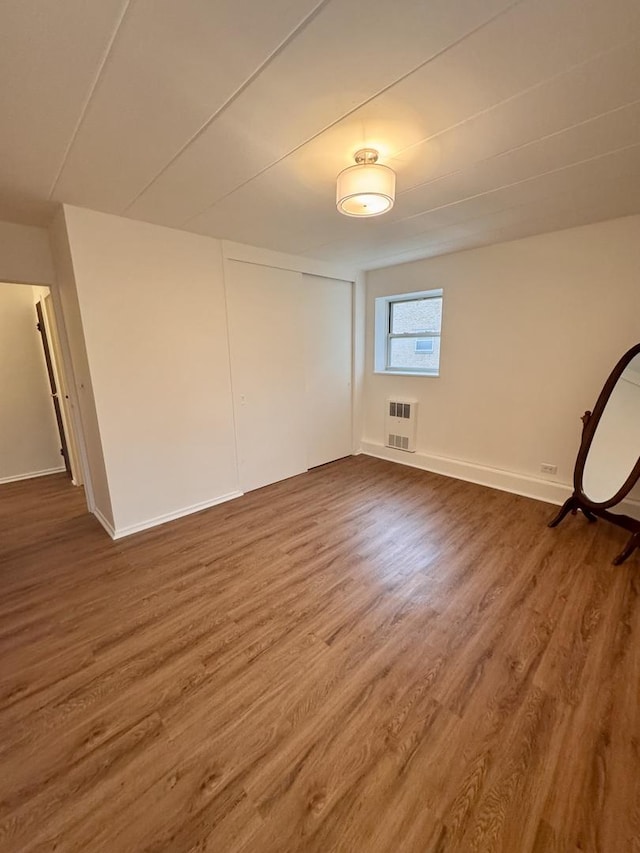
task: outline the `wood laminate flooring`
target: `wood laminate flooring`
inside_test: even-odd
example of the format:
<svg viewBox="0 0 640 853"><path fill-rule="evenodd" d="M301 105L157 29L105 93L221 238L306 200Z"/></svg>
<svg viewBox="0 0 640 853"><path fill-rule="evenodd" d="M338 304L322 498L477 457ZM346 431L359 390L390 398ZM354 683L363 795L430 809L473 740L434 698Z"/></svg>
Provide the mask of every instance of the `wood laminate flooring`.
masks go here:
<svg viewBox="0 0 640 853"><path fill-rule="evenodd" d="M546 528L553 506L362 456L342 460L220 506L114 543L85 511L83 495L59 475L0 488L0 851L285 853L418 853L460 851L639 853L640 842L640 559L611 566L627 534L605 523L570 517L555 531Z"/></svg>

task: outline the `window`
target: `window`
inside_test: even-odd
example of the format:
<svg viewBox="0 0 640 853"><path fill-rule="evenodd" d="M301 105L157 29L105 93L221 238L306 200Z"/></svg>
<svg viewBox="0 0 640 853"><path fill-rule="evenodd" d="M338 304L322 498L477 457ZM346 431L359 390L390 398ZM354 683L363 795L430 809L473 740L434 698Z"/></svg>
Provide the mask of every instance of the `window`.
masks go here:
<svg viewBox="0 0 640 853"><path fill-rule="evenodd" d="M440 340L443 296L441 289L377 298L375 302L375 372L439 376Z"/></svg>

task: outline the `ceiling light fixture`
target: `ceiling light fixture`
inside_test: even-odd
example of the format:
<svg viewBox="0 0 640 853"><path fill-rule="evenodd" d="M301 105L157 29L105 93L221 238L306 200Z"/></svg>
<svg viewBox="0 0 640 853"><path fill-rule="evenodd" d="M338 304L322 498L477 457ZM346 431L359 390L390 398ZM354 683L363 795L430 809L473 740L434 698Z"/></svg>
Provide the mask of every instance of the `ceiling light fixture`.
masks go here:
<svg viewBox="0 0 640 853"><path fill-rule="evenodd" d="M354 217L368 217L380 215L388 211L393 207L395 195L396 174L391 168L377 163L378 153L375 149L365 148L356 152L354 156L356 165L347 168L340 172L337 179L337 208L340 213Z"/></svg>

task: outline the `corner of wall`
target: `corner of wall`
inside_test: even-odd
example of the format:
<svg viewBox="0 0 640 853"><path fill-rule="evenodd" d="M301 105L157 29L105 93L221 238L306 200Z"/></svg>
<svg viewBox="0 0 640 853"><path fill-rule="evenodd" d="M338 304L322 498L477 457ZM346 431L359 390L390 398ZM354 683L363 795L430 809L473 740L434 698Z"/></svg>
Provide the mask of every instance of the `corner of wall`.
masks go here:
<svg viewBox="0 0 640 853"><path fill-rule="evenodd" d="M353 289L353 303L352 307L353 325L353 372L352 385L353 391L352 400L353 422L353 453L357 454L361 452L363 436L363 411L365 364L366 312L366 274L363 270L356 274Z"/></svg>

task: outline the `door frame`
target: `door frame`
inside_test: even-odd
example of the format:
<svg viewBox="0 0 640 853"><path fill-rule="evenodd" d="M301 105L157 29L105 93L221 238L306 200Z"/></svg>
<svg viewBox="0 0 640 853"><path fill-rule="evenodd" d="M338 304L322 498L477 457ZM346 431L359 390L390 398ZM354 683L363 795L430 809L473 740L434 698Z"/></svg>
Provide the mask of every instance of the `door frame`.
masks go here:
<svg viewBox="0 0 640 853"><path fill-rule="evenodd" d="M47 285L32 285L37 288L46 288L48 292L45 297L45 319L51 331L51 338L56 341L59 349L59 358L56 363L61 386L65 389L63 408L67 413L67 436L73 473L73 481L75 485L84 487L87 507L93 513L95 506L94 496L79 404L77 382L73 366L62 304L57 284L55 282Z"/></svg>
<svg viewBox="0 0 640 853"><path fill-rule="evenodd" d="M61 447L60 452L63 458L66 472L73 480L73 475L70 460L65 426L62 413L60 394L60 384L54 364L54 359L45 318L43 299L38 299L35 304L36 314L36 327L40 336L50 388L50 395L52 400Z"/></svg>

